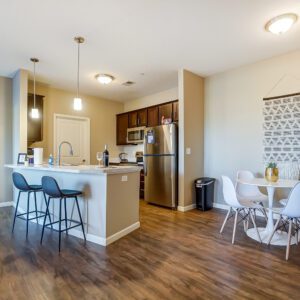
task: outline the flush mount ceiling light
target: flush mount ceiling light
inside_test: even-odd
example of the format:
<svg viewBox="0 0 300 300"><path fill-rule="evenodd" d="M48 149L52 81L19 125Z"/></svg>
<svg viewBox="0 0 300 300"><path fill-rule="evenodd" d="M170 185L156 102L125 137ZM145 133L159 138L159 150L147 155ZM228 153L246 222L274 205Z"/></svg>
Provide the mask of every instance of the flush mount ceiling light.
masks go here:
<svg viewBox="0 0 300 300"><path fill-rule="evenodd" d="M39 111L37 107L36 109L36 75L35 64L39 62L39 59L35 58L30 58L31 62L33 62L34 79L33 86L34 102L33 109L32 107L31 114L31 118L35 119L39 119Z"/></svg>
<svg viewBox="0 0 300 300"><path fill-rule="evenodd" d="M265 29L270 32L277 35L282 34L288 31L297 20L297 15L292 13L287 13L289 14L284 14L271 19L265 26Z"/></svg>
<svg viewBox="0 0 300 300"><path fill-rule="evenodd" d="M73 106L74 110L81 111L82 109L82 100L79 96L79 83L80 59L80 44L85 42L83 37L75 37L74 39L77 44L78 44L77 53L77 97L74 98L73 102Z"/></svg>
<svg viewBox="0 0 300 300"><path fill-rule="evenodd" d="M112 76L108 74L97 74L95 77L99 83L104 84L108 84L112 82L115 78Z"/></svg>

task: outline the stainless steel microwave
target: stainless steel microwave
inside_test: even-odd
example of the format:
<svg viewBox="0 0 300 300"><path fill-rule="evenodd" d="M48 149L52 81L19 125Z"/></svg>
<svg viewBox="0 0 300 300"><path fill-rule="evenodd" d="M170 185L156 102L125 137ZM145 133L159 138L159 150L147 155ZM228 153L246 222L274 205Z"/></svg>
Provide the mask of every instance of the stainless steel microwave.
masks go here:
<svg viewBox="0 0 300 300"><path fill-rule="evenodd" d="M144 141L144 133L145 127L137 127L133 128L128 128L127 131L127 143L131 143L136 144L145 142Z"/></svg>

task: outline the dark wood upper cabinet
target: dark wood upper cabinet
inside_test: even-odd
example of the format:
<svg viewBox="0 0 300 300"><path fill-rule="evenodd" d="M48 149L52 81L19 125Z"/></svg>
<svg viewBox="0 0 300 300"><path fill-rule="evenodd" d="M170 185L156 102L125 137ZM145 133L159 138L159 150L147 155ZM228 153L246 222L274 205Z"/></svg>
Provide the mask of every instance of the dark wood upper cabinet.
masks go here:
<svg viewBox="0 0 300 300"><path fill-rule="evenodd" d="M137 112L138 116L138 124L136 125L141 126L147 126L147 109L142 109Z"/></svg>
<svg viewBox="0 0 300 300"><path fill-rule="evenodd" d="M127 132L129 117L127 113L125 114L121 114L116 116L117 120L117 126L116 130L117 130L116 136L117 140L117 145L126 145L127 143Z"/></svg>
<svg viewBox="0 0 300 300"><path fill-rule="evenodd" d="M128 115L128 127L131 128L139 126L137 125L138 121L138 116L137 111L132 111L134 112L129 112Z"/></svg>
<svg viewBox="0 0 300 300"><path fill-rule="evenodd" d="M129 128L144 126L147 126L147 109L141 109L141 110L130 112L128 113L129 119Z"/></svg>
<svg viewBox="0 0 300 300"><path fill-rule="evenodd" d="M173 122L177 122L179 117L178 114L178 100L170 102L145 108L117 115L117 129L116 127L117 133L117 145L128 145L127 140L127 129L130 128L145 126L151 127L160 125L163 115L165 119L170 118Z"/></svg>
<svg viewBox="0 0 300 300"><path fill-rule="evenodd" d="M179 118L179 102L177 101L172 103L173 107L173 122L177 122Z"/></svg>
<svg viewBox="0 0 300 300"><path fill-rule="evenodd" d="M147 109L148 113L148 117L147 126L150 127L157 126L159 125L158 114L158 106L152 106L154 107L150 107Z"/></svg>
<svg viewBox="0 0 300 300"><path fill-rule="evenodd" d="M172 103L168 103L160 105L159 106L159 124L162 124L162 119L164 116L164 119L170 118L172 121L173 114L173 110Z"/></svg>

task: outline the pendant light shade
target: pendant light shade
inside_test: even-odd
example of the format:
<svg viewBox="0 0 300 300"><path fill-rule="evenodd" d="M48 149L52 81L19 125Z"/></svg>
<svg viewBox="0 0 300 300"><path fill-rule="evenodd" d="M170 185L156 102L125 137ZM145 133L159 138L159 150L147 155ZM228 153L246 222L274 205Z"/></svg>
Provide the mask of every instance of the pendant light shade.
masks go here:
<svg viewBox="0 0 300 300"><path fill-rule="evenodd" d="M77 51L78 49L77 58L77 97L74 98L73 103L73 109L77 111L81 111L82 109L82 100L79 96L79 80L80 62L80 44L85 42L83 37L75 37L74 39L78 46Z"/></svg>
<svg viewBox="0 0 300 300"><path fill-rule="evenodd" d="M39 62L40 61L36 58L30 58L31 62L33 62L34 68L33 67L34 75L34 88L33 86L34 92L34 103L33 107L31 111L31 118L35 119L39 119L39 117L40 117L38 108L36 108L36 77L35 64Z"/></svg>
<svg viewBox="0 0 300 300"><path fill-rule="evenodd" d="M80 98L74 98L73 102L73 106L74 110L78 111L82 110L82 99Z"/></svg>

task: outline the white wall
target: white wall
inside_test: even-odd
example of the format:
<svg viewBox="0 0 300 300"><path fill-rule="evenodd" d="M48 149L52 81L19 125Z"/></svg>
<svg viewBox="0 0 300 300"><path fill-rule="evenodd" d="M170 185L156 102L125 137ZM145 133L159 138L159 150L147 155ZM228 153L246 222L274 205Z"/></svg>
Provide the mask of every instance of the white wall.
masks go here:
<svg viewBox="0 0 300 300"><path fill-rule="evenodd" d="M174 87L174 88L163 91L143 97L129 101L125 102L124 105L124 110L125 112L142 108L149 106L155 105L166 102L176 100L178 99L178 87Z"/></svg>
<svg viewBox="0 0 300 300"><path fill-rule="evenodd" d="M4 164L11 163L12 155L12 98L12 80L8 78L0 77L0 203L12 201L12 192L11 179L10 172L4 168Z"/></svg>
<svg viewBox="0 0 300 300"><path fill-rule="evenodd" d="M263 173L264 169L264 165L262 161L263 150L262 143L263 134L262 127L263 118L262 114L263 98L269 96L273 96L286 94L300 92L300 51L296 51L288 54L263 61L209 77L205 79L205 175L219 179L222 174L229 175L233 180L238 169L247 169L257 173ZM216 201L222 204L223 200L220 188L221 184L217 181L217 188Z"/></svg>
<svg viewBox="0 0 300 300"><path fill-rule="evenodd" d="M28 71L20 69L16 73L13 79L13 111L12 118L13 116L13 160L15 164L17 161L18 153L22 152L27 154L27 105L28 83Z"/></svg>

